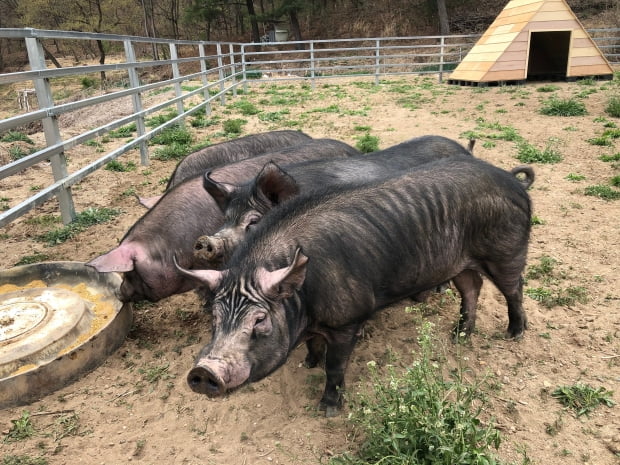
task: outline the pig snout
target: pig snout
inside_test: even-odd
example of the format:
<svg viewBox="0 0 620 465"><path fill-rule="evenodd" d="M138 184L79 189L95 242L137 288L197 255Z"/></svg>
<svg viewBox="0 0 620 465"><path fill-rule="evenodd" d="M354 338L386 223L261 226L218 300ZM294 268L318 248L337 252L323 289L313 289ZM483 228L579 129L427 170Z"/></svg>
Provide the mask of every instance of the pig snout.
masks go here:
<svg viewBox="0 0 620 465"><path fill-rule="evenodd" d="M196 393L205 394L210 397L217 397L223 395L225 391L225 387L223 382L210 368L203 366L196 366L190 370L187 376L187 382L190 388Z"/></svg>
<svg viewBox="0 0 620 465"><path fill-rule="evenodd" d="M219 262L223 259L225 252L225 242L223 238L216 236L200 236L196 242L194 248L194 253L195 257L202 261L211 262Z"/></svg>

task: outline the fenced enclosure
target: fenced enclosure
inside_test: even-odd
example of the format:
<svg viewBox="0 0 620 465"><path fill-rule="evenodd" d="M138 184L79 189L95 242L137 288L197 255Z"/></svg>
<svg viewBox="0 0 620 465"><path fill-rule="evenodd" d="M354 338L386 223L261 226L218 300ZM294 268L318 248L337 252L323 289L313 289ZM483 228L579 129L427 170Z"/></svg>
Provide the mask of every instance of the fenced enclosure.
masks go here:
<svg viewBox="0 0 620 465"><path fill-rule="evenodd" d="M239 86L246 88L254 82L272 82L284 80L307 80L313 88L318 80L348 76L372 78L377 85L384 76L411 74L435 74L439 81L462 60L479 36L470 35L324 40L252 44L194 41L179 41L114 35L28 29L0 29L0 39L25 42L30 70L0 74L0 86L11 85L16 88L15 111L0 120L0 136L16 129L39 123L43 128L46 147L23 156L10 157L0 168L0 186L11 176L17 175L25 169L49 160L51 168L50 182L31 196L12 206L8 205L0 215L0 226L4 226L54 196L58 198L63 222L68 223L75 218L71 187L132 148L140 149L141 165L149 165L148 141L172 125L183 125L185 117L203 111L208 115L213 104L225 105L228 96L236 97ZM66 152L77 146L86 144L128 125L135 125L136 135L115 149L82 164L71 173L68 169ZM81 109L97 110L104 102L128 102L131 111L119 118L111 116L85 132L75 135L59 124L59 118ZM84 44L98 50L107 50L108 63L82 66L77 59L62 67L55 57ZM612 65L620 63L620 29L597 29L589 31ZM62 93L63 85L69 77L78 77L89 92L76 98ZM147 117L163 113L175 112L173 116L147 128ZM156 94L165 95L165 100L150 104L148 97Z"/></svg>

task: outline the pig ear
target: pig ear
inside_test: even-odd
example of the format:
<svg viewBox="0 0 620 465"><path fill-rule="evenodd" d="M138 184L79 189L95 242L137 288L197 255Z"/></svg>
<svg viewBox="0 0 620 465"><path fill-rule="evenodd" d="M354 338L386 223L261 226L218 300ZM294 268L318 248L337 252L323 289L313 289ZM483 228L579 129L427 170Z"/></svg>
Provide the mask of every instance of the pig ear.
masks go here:
<svg viewBox="0 0 620 465"><path fill-rule="evenodd" d="M136 256L136 251L127 244L122 244L107 253L100 256L86 263L86 265L94 268L100 272L127 272L134 269L134 260Z"/></svg>
<svg viewBox="0 0 620 465"><path fill-rule="evenodd" d="M230 201L231 194L236 190L236 186L226 183L216 181L211 178L211 170L203 176L203 187L212 197L222 212L224 213Z"/></svg>
<svg viewBox="0 0 620 465"><path fill-rule="evenodd" d="M303 254L300 248L297 248L292 263L287 267L272 271L269 271L264 268L258 268L256 274L257 284L267 296L278 300L287 298L293 295L295 291L300 289L305 279L306 271L306 265L308 261L308 257Z"/></svg>
<svg viewBox="0 0 620 465"><path fill-rule="evenodd" d="M227 271L209 270L190 270L183 268L179 265L175 254L173 257L174 264L178 271L185 276L190 278L199 283L205 285L213 292L217 289L224 276L226 275Z"/></svg>
<svg viewBox="0 0 620 465"><path fill-rule="evenodd" d="M152 208L159 200L162 196L162 195L158 196L148 197L143 197L137 196L137 197L139 204L148 209Z"/></svg>
<svg viewBox="0 0 620 465"><path fill-rule="evenodd" d="M257 176L256 181L256 189L259 196L272 205L276 205L298 194L300 189L295 179L288 174L275 163L272 160L265 165Z"/></svg>

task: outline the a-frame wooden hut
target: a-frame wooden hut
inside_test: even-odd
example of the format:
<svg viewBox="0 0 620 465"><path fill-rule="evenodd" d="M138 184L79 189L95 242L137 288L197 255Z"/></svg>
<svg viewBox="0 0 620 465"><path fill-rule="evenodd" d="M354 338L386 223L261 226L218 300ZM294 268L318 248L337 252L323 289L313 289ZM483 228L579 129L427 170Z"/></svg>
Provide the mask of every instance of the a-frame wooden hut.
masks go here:
<svg viewBox="0 0 620 465"><path fill-rule="evenodd" d="M448 81L453 84L472 85L484 85L542 79L572 79L589 76L609 79L613 78L613 71L609 63L583 27L565 0L511 0L450 76Z"/></svg>

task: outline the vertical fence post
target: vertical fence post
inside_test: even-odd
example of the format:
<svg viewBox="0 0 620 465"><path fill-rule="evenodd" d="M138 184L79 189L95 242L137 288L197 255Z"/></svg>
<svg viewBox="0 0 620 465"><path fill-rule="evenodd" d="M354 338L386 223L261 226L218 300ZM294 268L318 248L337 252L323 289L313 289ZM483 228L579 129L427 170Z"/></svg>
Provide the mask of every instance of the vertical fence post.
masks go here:
<svg viewBox="0 0 620 465"><path fill-rule="evenodd" d="M221 93L220 97L221 105L224 106L226 105L226 99L224 91L225 89L223 63L221 45L219 41L216 45L217 55L217 60L218 64L220 88Z"/></svg>
<svg viewBox="0 0 620 465"><path fill-rule="evenodd" d="M245 48L245 44L242 44L241 47L240 51L241 55L242 77L244 89L244 92L247 93L248 89L247 67L246 63Z"/></svg>
<svg viewBox="0 0 620 465"><path fill-rule="evenodd" d="M376 39L375 60L375 85L379 85L380 65L380 39Z"/></svg>
<svg viewBox="0 0 620 465"><path fill-rule="evenodd" d="M176 44L170 42L169 46L172 63L171 65L173 74L173 78L176 79L180 77L180 72L177 60L178 60L178 56ZM176 97L181 97L182 93L181 82L174 82L175 94ZM179 100L176 104L178 114L180 115L184 113L184 109L183 100Z"/></svg>
<svg viewBox="0 0 620 465"><path fill-rule="evenodd" d="M312 90L315 90L316 86L315 81L315 62L314 45L314 41L310 41L310 66L311 86Z"/></svg>
<svg viewBox="0 0 620 465"><path fill-rule="evenodd" d="M32 70L42 70L46 69L43 47L39 40L35 38L25 38L27 51L29 59L30 66ZM76 216L72 195L70 187L62 187L57 194L63 223L67 224L74 220ZM38 78L33 80L40 109L52 108L54 105L49 78ZM42 124L47 146L61 143L62 139L59 128L56 116L48 116L42 119ZM66 177L68 173L65 153L61 153L51 156L50 159L54 180L58 181Z"/></svg>
<svg viewBox="0 0 620 465"><path fill-rule="evenodd" d="M143 111L141 96L141 92L136 92L132 94L132 98L134 113L138 114L136 118L136 125L138 137L144 135L146 131L144 116L141 112ZM124 39L124 49L127 62L136 63L136 57L134 47L130 39ZM133 66L128 68L128 75L130 87L133 89L140 87L139 77L136 68ZM148 166L150 162L149 163L148 147L146 141L140 142L140 150L141 166Z"/></svg>
<svg viewBox="0 0 620 465"><path fill-rule="evenodd" d="M203 86L205 87L204 92L204 97L206 102L205 109L205 114L210 116L211 112L211 98L209 92L208 83L208 68L206 60L205 48L203 43L199 43L199 53L201 58L200 62L201 74L201 81Z"/></svg>
<svg viewBox="0 0 620 465"><path fill-rule="evenodd" d="M441 36L440 43L440 53L439 74L439 83L443 83L443 68L444 64L445 42L445 36Z"/></svg>
<svg viewBox="0 0 620 465"><path fill-rule="evenodd" d="M236 74L236 70L233 43L229 44L229 50L230 66L232 79L233 97L237 96Z"/></svg>

